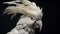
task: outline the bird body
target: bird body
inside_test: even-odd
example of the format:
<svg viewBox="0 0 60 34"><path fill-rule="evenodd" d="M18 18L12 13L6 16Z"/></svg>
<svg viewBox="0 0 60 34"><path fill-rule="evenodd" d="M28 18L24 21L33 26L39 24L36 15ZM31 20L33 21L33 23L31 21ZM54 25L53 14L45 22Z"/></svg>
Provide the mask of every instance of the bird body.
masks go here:
<svg viewBox="0 0 60 34"><path fill-rule="evenodd" d="M39 6L37 6L34 2L31 2L27 0L21 0L19 2L22 2L22 4L19 4L19 3L15 3L18 2L18 0L15 1L11 1L11 2L5 2L5 4L8 3L8 4L15 4L16 6L8 6L5 10L3 14L7 13L7 14L12 14L11 20L18 12L19 14L24 14L21 16L21 19L19 19L19 21L17 23L16 27L13 29L8 33L7 34L14 34L14 31L16 34L34 34L34 31L35 31L35 27L40 28L40 31L42 29L42 22L41 19L43 15L43 13L42 13L42 9L39 8ZM33 25L35 25L35 27ZM30 33L31 31L32 33ZM34 24L34 23L36 23ZM22 32L24 32L22 33ZM36 24L36 25L35 24ZM16 31L16 32L15 31Z"/></svg>

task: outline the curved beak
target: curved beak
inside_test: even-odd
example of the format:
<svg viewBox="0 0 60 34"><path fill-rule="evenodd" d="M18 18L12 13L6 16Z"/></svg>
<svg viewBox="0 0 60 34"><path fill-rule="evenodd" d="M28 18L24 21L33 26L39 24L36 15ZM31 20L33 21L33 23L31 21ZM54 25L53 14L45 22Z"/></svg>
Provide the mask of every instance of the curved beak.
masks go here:
<svg viewBox="0 0 60 34"><path fill-rule="evenodd" d="M38 29L39 27L41 32L42 28L42 21L40 20L39 19L36 23L39 25Z"/></svg>

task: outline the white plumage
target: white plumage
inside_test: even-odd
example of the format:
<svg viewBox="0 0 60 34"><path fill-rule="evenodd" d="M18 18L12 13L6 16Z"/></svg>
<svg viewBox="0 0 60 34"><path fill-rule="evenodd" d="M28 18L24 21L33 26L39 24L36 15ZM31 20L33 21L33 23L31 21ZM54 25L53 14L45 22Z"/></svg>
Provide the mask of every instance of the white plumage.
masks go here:
<svg viewBox="0 0 60 34"><path fill-rule="evenodd" d="M34 24L34 22L36 22L36 24L38 24L39 26L36 26L38 28L40 27L40 30L42 29L42 21L41 21L42 15L44 14L42 13L42 9L39 8L39 6L36 5L34 2L31 2L27 0L20 0L20 1L16 0L16 1L4 2L5 5L7 3L7 4L15 4L16 6L9 6L5 9L5 12L3 14L7 13L7 14L14 14L12 15L11 20L17 13L24 14L21 16L21 19L19 19L19 21L17 23L16 27L14 29L11 30L11 32L9 32L8 34L10 33L10 34L16 31L18 32L18 34L21 33L22 31L25 31L26 34L31 34L29 32L34 32L34 29L31 28L34 27L32 26ZM22 2L22 4L16 3L16 2ZM27 32L26 30L28 30ZM37 20L39 20L37 21ZM31 19L32 18L32 19ZM39 19L40 19L40 20ZM32 26L32 27L31 26ZM23 29L24 28L24 29ZM17 33L16 33L17 34ZM32 34L33 34L33 33Z"/></svg>

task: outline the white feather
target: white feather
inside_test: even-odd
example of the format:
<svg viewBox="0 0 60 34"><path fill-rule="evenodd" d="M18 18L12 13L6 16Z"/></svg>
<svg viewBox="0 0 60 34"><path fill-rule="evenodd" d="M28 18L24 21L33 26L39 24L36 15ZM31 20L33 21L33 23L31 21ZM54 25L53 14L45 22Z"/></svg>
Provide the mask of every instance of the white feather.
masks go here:
<svg viewBox="0 0 60 34"><path fill-rule="evenodd" d="M40 7L38 6L33 2L31 2L27 0L22 0L22 2L21 0L22 4L15 3L16 1L7 2L4 3L12 4L16 4L18 6L8 6L5 10L3 14L7 13L8 14L12 14L11 19L18 13L23 14L25 16L21 16L21 20L20 18L17 24L17 25L19 28L20 26L19 27L18 24L24 24L29 25L24 27L27 27L35 22L39 25L41 31L42 27L42 21L41 20L43 13L42 14L42 9L38 8ZM33 21L31 18L32 16L34 19ZM41 19L40 20L39 20L37 19ZM37 20L39 21L36 21L36 19ZM19 2L20 2L20 1L19 0ZM20 31L21 33L21 30ZM18 2L18 0L17 1Z"/></svg>

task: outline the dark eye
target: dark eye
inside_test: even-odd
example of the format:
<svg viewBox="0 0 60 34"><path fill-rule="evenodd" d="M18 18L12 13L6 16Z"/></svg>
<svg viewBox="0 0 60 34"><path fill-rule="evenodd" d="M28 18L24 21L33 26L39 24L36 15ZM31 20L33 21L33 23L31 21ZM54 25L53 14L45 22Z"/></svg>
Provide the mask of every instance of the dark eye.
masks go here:
<svg viewBox="0 0 60 34"><path fill-rule="evenodd" d="M33 19L33 17L30 18Z"/></svg>
<svg viewBox="0 0 60 34"><path fill-rule="evenodd" d="M31 18L31 20L34 20L35 19L34 16L27 16Z"/></svg>
<svg viewBox="0 0 60 34"><path fill-rule="evenodd" d="M34 17L31 17L32 20L34 20Z"/></svg>

